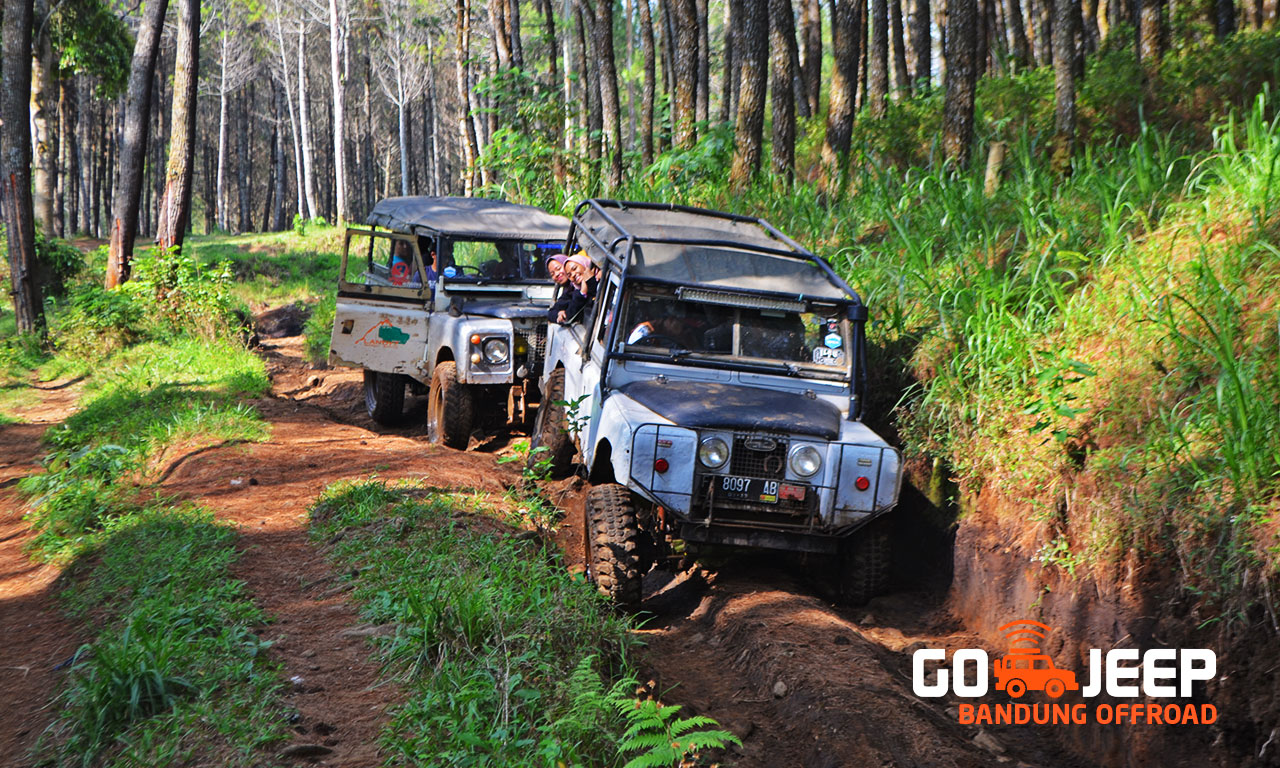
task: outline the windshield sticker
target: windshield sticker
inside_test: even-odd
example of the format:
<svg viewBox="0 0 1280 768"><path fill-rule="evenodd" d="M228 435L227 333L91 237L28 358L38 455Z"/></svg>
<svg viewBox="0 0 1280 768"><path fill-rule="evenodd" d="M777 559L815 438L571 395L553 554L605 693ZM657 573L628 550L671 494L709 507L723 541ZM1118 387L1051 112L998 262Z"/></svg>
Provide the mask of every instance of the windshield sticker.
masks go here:
<svg viewBox="0 0 1280 768"><path fill-rule="evenodd" d="M833 349L837 349L843 346L843 340L839 333L828 333L824 339L824 345L828 348Z"/></svg>
<svg viewBox="0 0 1280 768"><path fill-rule="evenodd" d="M448 278L453 278L458 274L457 269L453 266L447 266L443 271L443 275Z"/></svg>
<svg viewBox="0 0 1280 768"><path fill-rule="evenodd" d="M839 349L831 349L824 347L818 347L813 349L812 356L813 362L821 365L832 366L838 366L844 364L845 356L843 350Z"/></svg>
<svg viewBox="0 0 1280 768"><path fill-rule="evenodd" d="M363 344L367 346L381 346L392 347L405 344L410 338L410 334L402 329L393 325L389 319L384 319L369 329L355 344Z"/></svg>

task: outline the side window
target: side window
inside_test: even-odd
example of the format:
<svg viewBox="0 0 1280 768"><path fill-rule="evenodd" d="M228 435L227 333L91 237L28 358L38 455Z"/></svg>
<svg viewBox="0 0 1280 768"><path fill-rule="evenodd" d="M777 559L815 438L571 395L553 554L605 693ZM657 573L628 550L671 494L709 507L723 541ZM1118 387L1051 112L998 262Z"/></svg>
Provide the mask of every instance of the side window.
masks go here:
<svg viewBox="0 0 1280 768"><path fill-rule="evenodd" d="M602 278L608 287L600 291L596 301L596 331L595 335L596 343L602 346L607 343L609 330L613 320L614 309L617 293L617 283L610 279L609 274Z"/></svg>
<svg viewBox="0 0 1280 768"><path fill-rule="evenodd" d="M345 290L405 297L420 297L424 286L424 276L414 240L366 230L348 230L340 287Z"/></svg>

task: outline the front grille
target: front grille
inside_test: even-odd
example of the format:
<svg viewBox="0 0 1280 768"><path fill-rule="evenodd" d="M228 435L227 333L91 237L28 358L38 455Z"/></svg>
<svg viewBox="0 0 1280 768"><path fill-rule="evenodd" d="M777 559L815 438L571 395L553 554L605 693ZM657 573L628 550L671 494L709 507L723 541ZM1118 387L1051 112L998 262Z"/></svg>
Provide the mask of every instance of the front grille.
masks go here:
<svg viewBox="0 0 1280 768"><path fill-rule="evenodd" d="M546 339L546 326L540 324L529 330L516 329L516 333L524 343L527 349L526 356L526 362L531 374L540 372L545 355Z"/></svg>
<svg viewBox="0 0 1280 768"><path fill-rule="evenodd" d="M717 475L702 476L691 512L691 520L702 522L712 521L723 524L782 529L810 528L815 524L818 501L818 488L807 486L804 500L780 499L774 504L743 500L731 500L716 492L716 484L721 478Z"/></svg>
<svg viewBox="0 0 1280 768"><path fill-rule="evenodd" d="M740 435L735 435L732 450L729 475L771 479L784 479L788 444L786 440L760 435Z"/></svg>

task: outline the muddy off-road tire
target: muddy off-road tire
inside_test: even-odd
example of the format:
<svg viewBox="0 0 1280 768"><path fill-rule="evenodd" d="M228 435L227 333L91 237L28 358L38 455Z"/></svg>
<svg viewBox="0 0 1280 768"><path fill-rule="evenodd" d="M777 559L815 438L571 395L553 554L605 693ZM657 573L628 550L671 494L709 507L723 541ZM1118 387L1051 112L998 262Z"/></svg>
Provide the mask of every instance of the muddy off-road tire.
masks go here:
<svg viewBox="0 0 1280 768"><path fill-rule="evenodd" d="M456 364L452 361L438 363L433 372L428 402L428 439L433 443L466 450L473 427L473 402L471 390L457 379Z"/></svg>
<svg viewBox="0 0 1280 768"><path fill-rule="evenodd" d="M839 590L842 601L851 605L859 605L885 592L888 588L892 563L891 556L891 531L888 520L880 519L854 533L849 540L844 542L838 560Z"/></svg>
<svg viewBox="0 0 1280 768"><path fill-rule="evenodd" d="M404 402L407 381L404 375L373 371L365 369L363 375L366 410L371 419L382 426L395 426L403 421Z"/></svg>
<svg viewBox="0 0 1280 768"><path fill-rule="evenodd" d="M624 485L610 483L593 487L586 495L585 516L588 529L588 554L592 575L598 590L626 609L635 609L640 605L642 580L641 561L641 534L630 493Z"/></svg>
<svg viewBox="0 0 1280 768"><path fill-rule="evenodd" d="M530 440L530 451L527 465L530 470L537 470L539 461L550 461L550 474L553 479L563 478L570 472L575 448L568 432L568 421L565 407L561 404L565 398L565 373L563 368L558 368L550 374L539 404ZM535 450L546 447L545 451Z"/></svg>

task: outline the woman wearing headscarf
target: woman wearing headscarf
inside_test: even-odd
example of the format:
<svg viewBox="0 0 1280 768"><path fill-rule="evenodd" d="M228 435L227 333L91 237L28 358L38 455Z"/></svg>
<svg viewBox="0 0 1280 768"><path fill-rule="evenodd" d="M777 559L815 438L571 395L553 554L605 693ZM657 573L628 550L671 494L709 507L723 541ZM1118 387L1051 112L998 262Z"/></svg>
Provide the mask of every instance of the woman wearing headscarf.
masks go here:
<svg viewBox="0 0 1280 768"><path fill-rule="evenodd" d="M548 273L556 285L555 293L547 315L550 322L564 322L565 312L568 308L576 289L571 282L565 266L568 256L564 254L556 254L549 257L547 264Z"/></svg>
<svg viewBox="0 0 1280 768"><path fill-rule="evenodd" d="M595 266L587 256L579 252L567 258L565 265L574 289L572 293L569 305L563 312L564 319L557 321L564 323L581 321L584 311L594 299L598 282Z"/></svg>

